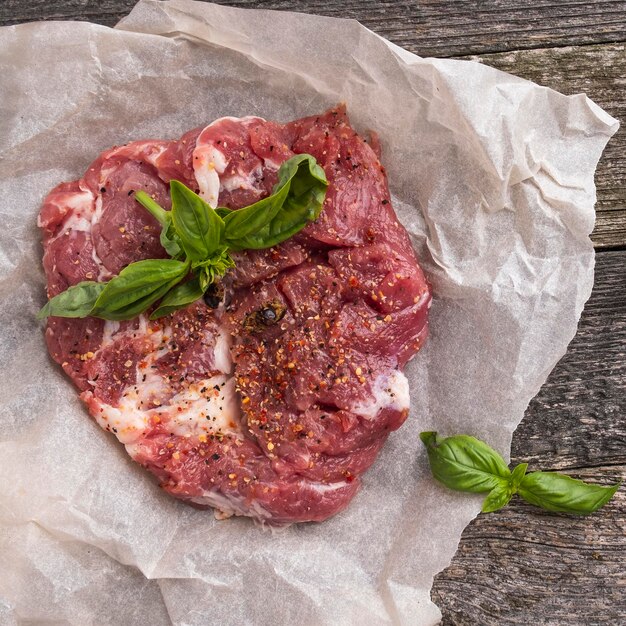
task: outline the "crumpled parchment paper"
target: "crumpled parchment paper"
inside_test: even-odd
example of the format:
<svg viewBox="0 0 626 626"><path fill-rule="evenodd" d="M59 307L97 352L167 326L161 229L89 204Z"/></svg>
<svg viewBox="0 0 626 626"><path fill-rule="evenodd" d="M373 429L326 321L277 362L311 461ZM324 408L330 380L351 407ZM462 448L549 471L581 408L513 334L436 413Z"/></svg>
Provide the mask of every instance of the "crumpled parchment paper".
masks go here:
<svg viewBox="0 0 626 626"><path fill-rule="evenodd" d="M0 623L111 624L435 624L441 613L428 599L433 576L451 561L464 526L479 512L481 498L449 492L432 481L418 432L474 433L507 455L511 436L527 405L567 347L592 286L594 255L588 236L594 224L594 168L618 123L583 95L569 97L473 62L421 59L380 38L356 22L282 12L241 10L186 0L167 2L143 0L115 30L86 23L52 22L0 28L0 331ZM410 232L435 293L429 342L407 369L412 391L411 419L391 437L349 510L321 524L299 525L271 534L245 519L222 521L171 499L88 417L71 385L47 354L36 312L45 300L36 217L42 197L60 181L78 178L101 150L136 138L172 138L222 115L256 115L283 121L320 111L344 100L356 128L379 131L396 211Z"/></svg>

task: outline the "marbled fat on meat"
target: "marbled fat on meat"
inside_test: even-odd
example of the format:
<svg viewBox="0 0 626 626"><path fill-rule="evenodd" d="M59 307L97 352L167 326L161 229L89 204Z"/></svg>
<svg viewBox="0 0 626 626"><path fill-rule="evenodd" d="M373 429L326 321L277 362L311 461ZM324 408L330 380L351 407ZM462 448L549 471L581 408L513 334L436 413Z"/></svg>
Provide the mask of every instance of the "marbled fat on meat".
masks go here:
<svg viewBox="0 0 626 626"><path fill-rule="evenodd" d="M213 507L222 515L246 515L271 525L323 520L346 507L390 432L401 426L409 413L408 382L400 370L425 342L431 293L405 232L392 210L385 172L378 158L378 140L366 141L351 128L343 106L319 115L280 125L256 117L222 118L175 141L139 141L102 153L80 180L59 185L46 197L39 216L49 297L83 280L107 280L133 261L167 256L159 243L159 224L133 199L133 191L143 189L169 210L168 182L175 178L192 187L212 205L239 209L271 193L281 163L296 153L311 153L326 172L329 188L321 216L292 239L272 249L235 253L236 268L224 277L225 297L218 309L211 309L201 300L165 318L151 322L145 314L127 322L80 319L49 318L45 335L50 353L74 382L96 422L123 443L131 457L154 474L165 491L196 506ZM258 316L270 306L274 314L267 320Z"/></svg>

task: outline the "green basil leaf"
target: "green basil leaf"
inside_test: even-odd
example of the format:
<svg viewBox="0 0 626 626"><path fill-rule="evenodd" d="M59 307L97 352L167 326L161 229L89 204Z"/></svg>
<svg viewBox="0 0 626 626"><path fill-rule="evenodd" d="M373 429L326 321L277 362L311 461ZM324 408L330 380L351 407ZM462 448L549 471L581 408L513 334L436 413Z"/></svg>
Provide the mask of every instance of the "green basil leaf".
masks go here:
<svg viewBox="0 0 626 626"><path fill-rule="evenodd" d="M135 198L161 225L160 242L172 258L167 260L149 260L132 263L107 283L83 283L68 290L44 306L38 316L43 317L53 314L75 317L96 316L104 319L121 320L130 319L143 312L173 289L192 269L197 277L199 290L203 291L235 264L227 251L249 248L254 249L271 247L293 235L318 216L322 208L328 184L323 170L311 155L303 154L291 158L280 167L277 182L270 197L238 211L233 211L224 207L214 210L196 194L178 181L169 182L173 210L167 211L143 191L135 192ZM166 308L183 306L183 301L198 292L190 286L174 291L156 313L162 315Z"/></svg>
<svg viewBox="0 0 626 626"><path fill-rule="evenodd" d="M528 467L528 463L519 464L512 470L510 480L510 486L513 493L517 493L519 486L525 475Z"/></svg>
<svg viewBox="0 0 626 626"><path fill-rule="evenodd" d="M283 185L275 187L275 191L269 196L253 204L230 213L224 217L225 227L225 238L231 248L234 242L243 241L250 237L252 238L268 225L271 221L281 210L288 196L290 189L290 180Z"/></svg>
<svg viewBox="0 0 626 626"><path fill-rule="evenodd" d="M176 284L185 277L189 270L189 263L171 259L164 259L156 260L150 259L133 263L122 270L119 275L110 280L100 294L93 309L92 314L103 319L114 320L122 320L131 319L148 309L151 305L162 297Z"/></svg>
<svg viewBox="0 0 626 626"><path fill-rule="evenodd" d="M595 512L610 500L619 487L620 483L607 487L599 485L586 483L562 474L551 472L533 472L523 477L518 490L519 495L526 501L549 511L582 515Z"/></svg>
<svg viewBox="0 0 626 626"><path fill-rule="evenodd" d="M201 261L205 260L215 253L222 245L222 239L224 231L224 221L202 198L177 180L171 180L170 185L170 190L172 201L172 222L187 257L193 261Z"/></svg>
<svg viewBox="0 0 626 626"><path fill-rule="evenodd" d="M457 490L479 493L489 491L499 486L507 487L511 473L502 457L492 448L475 438L467 435L460 435L444 438L439 437L436 432L421 432L420 437L427 449L431 469L435 478L450 488Z"/></svg>
<svg viewBox="0 0 626 626"><path fill-rule="evenodd" d="M150 319L154 320L172 313L191 304L203 296L204 291L200 286L199 278L197 276L182 284L177 285L168 291L159 304L158 308L150 315Z"/></svg>
<svg viewBox="0 0 626 626"><path fill-rule="evenodd" d="M299 154L282 163L278 173L278 181L269 197L245 208L229 213L224 217L225 227L225 241L231 249L235 250L268 248L280 243L297 233L309 223L317 218L321 212L328 184L324 171L310 154Z"/></svg>
<svg viewBox="0 0 626 626"><path fill-rule="evenodd" d="M99 283L91 281L85 281L70 287L48 301L37 314L37 319L43 319L49 316L72 318L80 318L89 316L98 297L105 287L106 283Z"/></svg>
<svg viewBox="0 0 626 626"><path fill-rule="evenodd" d="M484 513L493 512L498 510L505 506L510 500L512 496L511 490L506 485L499 485L493 488L483 502L481 510Z"/></svg>

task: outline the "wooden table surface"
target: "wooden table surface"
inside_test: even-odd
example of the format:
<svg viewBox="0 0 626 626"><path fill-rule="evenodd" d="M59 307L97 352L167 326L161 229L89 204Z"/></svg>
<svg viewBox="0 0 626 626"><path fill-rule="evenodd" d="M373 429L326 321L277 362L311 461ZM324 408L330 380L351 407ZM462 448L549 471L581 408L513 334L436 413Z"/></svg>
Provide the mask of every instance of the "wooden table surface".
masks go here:
<svg viewBox="0 0 626 626"><path fill-rule="evenodd" d="M536 398L531 403L513 439L512 461L530 463L533 469L560 470L580 478L608 482L626 478L626 2L622 0L493 0L345 0L231 0L224 5L290 10L354 18L381 35L421 56L471 58L569 94L583 92L625 124L609 143L597 170L597 223L592 237L597 251L595 287L581 319L578 334ZM444 614L444 625L626 625L626 488L622 488L611 503L594 515L582 519L543 513L517 500L500 512L480 516L465 529L459 549L450 566L436 577L432 595ZM134 0L1 0L0 25L43 19L80 19L112 26L134 6Z"/></svg>

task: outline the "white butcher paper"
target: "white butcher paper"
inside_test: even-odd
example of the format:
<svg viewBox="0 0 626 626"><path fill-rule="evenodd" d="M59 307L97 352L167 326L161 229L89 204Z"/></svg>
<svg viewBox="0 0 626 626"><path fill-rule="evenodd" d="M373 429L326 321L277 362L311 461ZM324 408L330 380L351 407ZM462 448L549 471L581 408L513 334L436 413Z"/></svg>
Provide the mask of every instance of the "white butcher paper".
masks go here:
<svg viewBox="0 0 626 626"><path fill-rule="evenodd" d="M511 437L527 406L571 341L593 281L594 170L604 147L619 124L584 95L567 96L474 62L419 58L382 39L354 21L283 12L237 9L186 0L143 0L113 29L82 22L34 23L0 28L0 551L0 624L150 625L403 624L426 626L439 622L441 612L429 599L433 579L452 559L464 528L480 509L481 497L450 492L432 480L419 431L475 434L508 456ZM47 355L42 324L33 317L45 300L37 215L42 198L60 181L79 178L101 150L136 139L173 138L222 116L256 115L281 122L319 112L344 100L355 128L379 132L395 209L408 230L434 291L428 342L407 368L412 400L410 417L400 432L392 434L349 509L323 523L296 525L273 533L244 518L216 521L210 511L199 511L162 493L148 473L130 460L121 446L88 416L70 382Z"/></svg>

